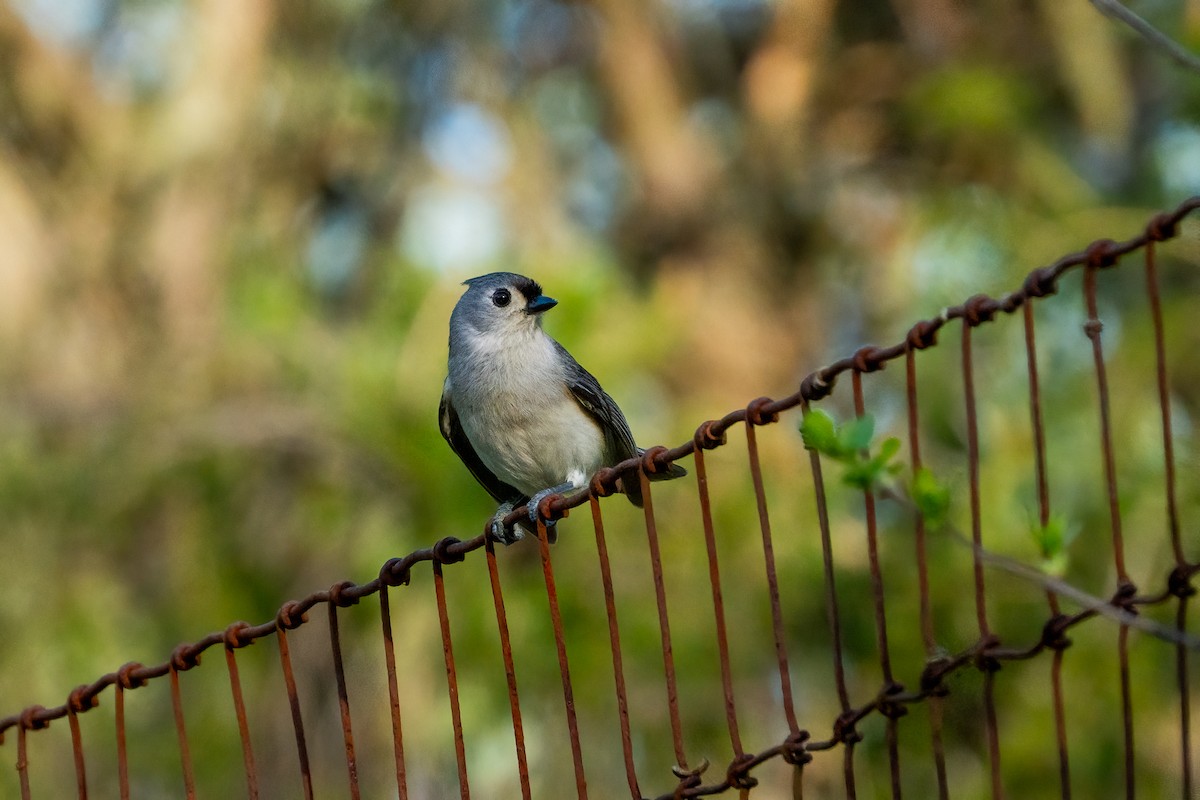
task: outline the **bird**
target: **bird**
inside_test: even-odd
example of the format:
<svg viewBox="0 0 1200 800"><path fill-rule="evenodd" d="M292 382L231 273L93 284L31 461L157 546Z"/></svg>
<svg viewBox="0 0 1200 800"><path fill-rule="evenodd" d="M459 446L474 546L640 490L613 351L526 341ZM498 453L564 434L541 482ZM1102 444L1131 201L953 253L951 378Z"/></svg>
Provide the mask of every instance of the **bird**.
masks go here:
<svg viewBox="0 0 1200 800"><path fill-rule="evenodd" d="M567 494L583 489L596 470L641 455L624 414L591 373L541 327L543 315L558 304L534 279L511 272L494 272L464 281L466 288L450 316L448 369L439 406L439 425L442 436L483 488L499 503L489 528L494 539L510 545L536 529L539 501L553 494ZM636 507L643 504L640 480L621 477L617 486ZM502 520L521 504L528 507L529 523L506 528ZM668 480L688 474L683 468L673 464L653 479ZM554 521L546 522L548 542L556 539Z"/></svg>

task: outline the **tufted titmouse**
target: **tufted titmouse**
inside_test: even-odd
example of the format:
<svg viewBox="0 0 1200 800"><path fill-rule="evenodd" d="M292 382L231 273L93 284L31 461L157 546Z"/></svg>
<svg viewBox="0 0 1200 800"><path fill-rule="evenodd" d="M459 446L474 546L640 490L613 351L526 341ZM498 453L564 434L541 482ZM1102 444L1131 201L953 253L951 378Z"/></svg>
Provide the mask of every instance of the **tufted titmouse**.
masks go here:
<svg viewBox="0 0 1200 800"><path fill-rule="evenodd" d="M448 372L439 408L440 429L445 439L483 487L501 504L493 517L492 534L508 545L524 536L517 528L506 532L501 521L514 508L527 503L531 523L536 521L538 502L550 495L582 489L595 471L640 454L623 413L594 377L541 328L541 315L558 303L543 294L539 283L515 273L496 272L465 281L468 288L455 307L450 320ZM621 489L635 506L643 505L639 480L621 480ZM674 464L660 479L680 478L687 472Z"/></svg>

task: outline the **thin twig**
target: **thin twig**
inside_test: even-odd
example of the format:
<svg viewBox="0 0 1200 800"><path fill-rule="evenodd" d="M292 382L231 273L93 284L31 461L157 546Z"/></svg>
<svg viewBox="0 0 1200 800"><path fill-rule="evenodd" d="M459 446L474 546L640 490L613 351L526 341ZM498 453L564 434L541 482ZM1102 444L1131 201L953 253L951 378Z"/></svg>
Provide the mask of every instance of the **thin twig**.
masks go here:
<svg viewBox="0 0 1200 800"><path fill-rule="evenodd" d="M944 535L952 541L976 552L985 564L1036 584L1046 590L1073 601L1083 608L1168 642L1185 646L1189 649L1200 651L1200 638L1119 607L1104 599L1088 593L1079 588L1026 563L976 546L970 538L950 525L945 523L929 531ZM914 502L903 491L893 487L880 487L880 495L897 502L915 513L921 513Z"/></svg>
<svg viewBox="0 0 1200 800"><path fill-rule="evenodd" d="M1127 25L1151 44L1180 65L1200 73L1200 59L1126 6L1114 0L1089 0L1102 13Z"/></svg>

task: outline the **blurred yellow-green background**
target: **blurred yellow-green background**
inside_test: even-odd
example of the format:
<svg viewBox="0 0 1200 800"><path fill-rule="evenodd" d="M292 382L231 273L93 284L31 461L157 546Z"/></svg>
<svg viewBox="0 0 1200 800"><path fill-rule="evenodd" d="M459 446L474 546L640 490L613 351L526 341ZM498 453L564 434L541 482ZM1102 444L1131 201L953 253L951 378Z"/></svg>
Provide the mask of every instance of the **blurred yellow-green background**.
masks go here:
<svg viewBox="0 0 1200 800"><path fill-rule="evenodd" d="M1200 80L1085 2L745 0L442 0L192 0L0 0L0 715L63 701L69 690L129 661L161 664L172 648L237 620L268 621L283 602L345 579L369 581L384 561L447 536L473 537L494 508L442 441L436 423L449 314L466 278L498 269L531 274L560 302L545 324L621 403L642 446L685 442L699 423L763 395L790 395L802 376L868 342L896 343L912 322L980 291L1000 296L1032 269L1101 237L1128 238L1155 212L1200 191ZM1099 596L1113 590L1090 358L1077 275L1038 309L1054 504L1080 532L1066 577ZM1163 531L1161 445L1148 316L1135 261L1100 281L1133 577L1157 589L1172 564ZM794 418L760 432L801 723L823 739L837 712L812 489ZM783 740L757 521L740 428L709 458L746 748L762 750ZM1036 557L1027 532L1035 513L1021 325L1005 320L976 333L986 544L1028 562ZM656 488L690 759L730 760L713 643L710 594L692 478ZM585 509L566 522L555 556L593 797L625 794L594 542ZM446 571L475 794L518 796L504 683L484 563L477 557ZM617 498L604 503L615 566L643 794L674 787L656 619L640 514ZM427 568L392 596L412 797L439 798L458 794L432 585ZM500 552L537 793L573 784L537 550L527 542ZM1114 627L1102 620L1081 631L1066 660L1073 776L1079 796L1106 796L1121 774ZM1166 313L1184 519L1193 532L1198 494L1191 422L1199 403L1196 227L1165 249ZM1002 671L999 694L1005 779L1013 797L1055 796L1057 776L1044 660ZM365 796L395 796L377 611L370 602L341 614ZM1139 775L1147 797L1177 796L1180 779L1172 649L1134 636ZM879 689L860 501L832 477L831 500L852 698L861 703ZM237 796L245 790L221 653L181 678L201 796ZM955 495L954 520L967 530L959 331L947 327L940 347L920 356L926 455ZM299 797L298 772L274 639L239 652L265 797ZM346 796L324 612L292 636L319 798ZM165 680L127 696L135 797L181 797L182 783ZM883 509L885 577L898 678L913 686L922 665L909 518L896 507ZM946 719L953 797L981 797L988 782L976 674L956 678ZM931 563L940 645L955 651L975 641L965 551L942 542ZM996 632L1015 644L1034 640L1047 611L1038 589L998 575L990 586ZM65 722L29 738L34 796L70 796L74 782ZM82 722L93 794L116 796L111 690ZM914 797L934 791L924 708L901 725L905 789ZM903 433L902 368L867 378L867 401L884 434ZM1200 45L1200 1L1135 4L1152 23L1185 45ZM882 726L863 724L860 797L886 796ZM840 756L817 755L804 796L840 797ZM776 762L758 770L764 799L790 793L789 769ZM0 798L17 794L13 732L0 749ZM848 381L827 405L848 414Z"/></svg>

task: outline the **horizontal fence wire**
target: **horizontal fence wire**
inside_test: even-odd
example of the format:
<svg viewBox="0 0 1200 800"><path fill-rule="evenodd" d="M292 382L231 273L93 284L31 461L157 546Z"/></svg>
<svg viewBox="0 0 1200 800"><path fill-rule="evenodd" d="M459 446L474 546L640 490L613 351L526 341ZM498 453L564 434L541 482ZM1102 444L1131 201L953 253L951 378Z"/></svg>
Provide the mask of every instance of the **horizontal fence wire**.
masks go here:
<svg viewBox="0 0 1200 800"><path fill-rule="evenodd" d="M930 748L939 798L953 796L947 768L944 711L949 677L969 667L982 671L981 719L991 797L1004 797L995 677L1002 664L1051 654L1050 680L1059 793L1067 799L1072 793L1062 668L1069 633L1084 621L1104 615L1117 619L1115 649L1120 680L1124 797L1133 798L1137 790L1129 635L1139 609L1174 602L1173 642L1179 713L1181 791L1184 799L1193 795L1190 713L1188 610L1198 564L1187 557L1180 520L1163 318L1155 246L1178 235L1180 221L1200 208L1200 198L1191 198L1173 211L1153 217L1140 235L1122 243L1106 239L1028 274L1020 288L998 299L979 294L911 327L903 341L889 347L869 346L806 376L795 393L780 399L763 398L699 426L691 440L671 449L660 446L595 474L584 492L544 498L536 509L537 533L578 798L589 792L566 637L545 524L586 503L591 507L611 654L624 770L630 797L643 800L613 577L600 499L617 492L620 480L641 480L676 782L659 800L717 795L734 790L746 798L758 783L754 771L771 760L793 765L793 796L804 795L804 769L817 753L842 748L840 779L847 797L857 796L855 745L862 741L861 722L875 714L884 718L889 792L900 798L904 769L898 745L900 719L918 703L928 707ZM817 451L808 452L821 545L825 616L829 628L838 716L818 726L802 727L797 708L776 547L755 430L830 396L839 377L850 372L855 414L867 414L863 377L904 358L907 438L913 470L922 468L916 353L936 345L938 331L956 321L961 327L961 365L970 505L971 592L975 608L977 640L953 654L938 649L927 559L931 534L921 513L912 514L920 632L926 659L916 686L907 688L893 676L883 575L878 553L876 491L862 492L869 576L870 608L882 683L874 696L854 704L848 686L845 639L846 609L840 606L823 460ZM987 567L998 563L983 546L978 411L972 331L1002 314L1022 312L1038 519L1045 526L1051 518L1042 394L1032 302L1058 291L1061 277L1082 268L1086 335L1091 342L1112 564L1117 583L1111 597L1067 614L1062 606L1064 586L1044 585L1048 616L1036 641L1017 647L1002 641L991 625L986 589ZM97 706L106 688L114 688L119 796L132 796L126 732L126 693L168 676L185 795L197 795L179 674L196 668L205 650L224 647L248 797L259 797L259 778L236 657L239 650L260 639L276 636L304 797L315 796L308 744L287 634L307 623L311 611L324 605L329 623L329 654L334 666L346 773L351 798L362 792L338 613L372 595L379 595L396 790L407 799L410 769L401 720L390 589L411 584L414 567L430 561L439 622L461 798L469 798L467 742L443 571L478 550L485 551L506 682L520 792L526 800L532 795L521 702L496 552L486 530L470 540L449 537L383 564L376 578L362 584L346 581L282 605L273 619L255 626L241 621L178 648L160 665L128 664L70 692L61 706L33 705L0 720L0 745L15 730L18 781L22 798L32 797L27 736L67 716L78 797L88 794L86 758L78 717ZM1125 535L1122 531L1110 396L1096 292L1097 274L1138 250L1144 254L1145 286L1153 332L1155 372L1163 455L1165 504L1173 565L1161 584L1147 593L1127 573ZM743 742L728 632L730 627L715 536L706 452L727 445L731 428L744 425L769 601L783 735L774 745L750 752ZM708 761L688 757L668 605L671 596L664 572L651 480L688 456L694 459L726 726L733 759L706 781ZM505 523L527 519L527 508L514 509Z"/></svg>

